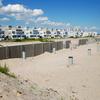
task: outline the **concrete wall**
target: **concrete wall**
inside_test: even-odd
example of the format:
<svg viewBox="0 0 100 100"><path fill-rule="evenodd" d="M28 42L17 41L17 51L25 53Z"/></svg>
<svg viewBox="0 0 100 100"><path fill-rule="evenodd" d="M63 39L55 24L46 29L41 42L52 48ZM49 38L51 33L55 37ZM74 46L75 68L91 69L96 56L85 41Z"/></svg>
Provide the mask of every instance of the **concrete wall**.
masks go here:
<svg viewBox="0 0 100 100"><path fill-rule="evenodd" d="M100 42L100 38L98 38L94 39L98 42Z"/></svg>
<svg viewBox="0 0 100 100"><path fill-rule="evenodd" d="M65 49L66 48L70 48L70 45L71 41L66 41Z"/></svg>
<svg viewBox="0 0 100 100"><path fill-rule="evenodd" d="M0 59L6 59L7 57L7 48L5 47L0 47Z"/></svg>
<svg viewBox="0 0 100 100"><path fill-rule="evenodd" d="M43 43L43 52L52 52L52 50L51 43Z"/></svg>
<svg viewBox="0 0 100 100"><path fill-rule="evenodd" d="M8 54L7 58L21 58L21 54L22 48L21 46L9 46L7 49L7 54Z"/></svg>
<svg viewBox="0 0 100 100"><path fill-rule="evenodd" d="M22 45L22 51L21 52L25 51L26 55L26 57L33 57L34 55L34 44L31 44L27 45Z"/></svg>
<svg viewBox="0 0 100 100"><path fill-rule="evenodd" d="M43 44L41 43L39 44L34 44L34 56L35 56L39 55L43 53Z"/></svg>
<svg viewBox="0 0 100 100"><path fill-rule="evenodd" d="M59 41L61 42L57 42L57 50L59 50L63 49L63 41Z"/></svg>
<svg viewBox="0 0 100 100"><path fill-rule="evenodd" d="M88 40L89 39L80 39L79 41L79 45L83 45L87 44Z"/></svg>
<svg viewBox="0 0 100 100"><path fill-rule="evenodd" d="M52 52L54 47L56 50L60 50L64 48L69 48L70 46L71 41L69 40L70 41L65 41L65 43L63 43L63 41L54 42L40 43L35 44L21 45L14 46L0 47L0 60L3 59L18 58L22 58L22 52L24 51L26 55L26 57L31 57L39 55L44 53L45 52ZM87 40L88 39L82 39L80 40L79 41L79 45L81 45L86 44Z"/></svg>

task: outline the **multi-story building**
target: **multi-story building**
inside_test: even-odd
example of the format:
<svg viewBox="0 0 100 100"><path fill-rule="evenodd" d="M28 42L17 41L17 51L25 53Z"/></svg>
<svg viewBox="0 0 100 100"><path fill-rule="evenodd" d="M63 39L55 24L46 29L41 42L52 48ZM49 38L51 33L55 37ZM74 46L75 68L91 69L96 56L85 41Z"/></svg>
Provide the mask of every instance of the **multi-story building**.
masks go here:
<svg viewBox="0 0 100 100"><path fill-rule="evenodd" d="M97 32L89 32L81 30L77 28L75 29L76 28L62 29L55 29L41 28L31 28L27 27L27 28L20 26L13 27L11 26L6 26L4 27L0 26L0 40L7 39L17 39L32 38L59 38L74 37L82 37L93 36L97 36Z"/></svg>
<svg viewBox="0 0 100 100"><path fill-rule="evenodd" d="M4 35L4 30L2 30L1 26L0 29L0 41L3 40L4 40L5 34Z"/></svg>

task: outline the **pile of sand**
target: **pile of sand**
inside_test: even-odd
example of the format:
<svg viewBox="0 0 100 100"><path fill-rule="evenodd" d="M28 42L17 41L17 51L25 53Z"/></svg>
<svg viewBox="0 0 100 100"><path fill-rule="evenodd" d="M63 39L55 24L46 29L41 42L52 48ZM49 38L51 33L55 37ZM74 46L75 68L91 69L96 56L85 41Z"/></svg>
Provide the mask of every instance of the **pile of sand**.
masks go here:
<svg viewBox="0 0 100 100"><path fill-rule="evenodd" d="M29 82L29 80L24 80L16 78L12 78L1 73L0 74L0 100L61 100L61 98L58 92L53 90L54 89L43 89L39 88L36 84Z"/></svg>

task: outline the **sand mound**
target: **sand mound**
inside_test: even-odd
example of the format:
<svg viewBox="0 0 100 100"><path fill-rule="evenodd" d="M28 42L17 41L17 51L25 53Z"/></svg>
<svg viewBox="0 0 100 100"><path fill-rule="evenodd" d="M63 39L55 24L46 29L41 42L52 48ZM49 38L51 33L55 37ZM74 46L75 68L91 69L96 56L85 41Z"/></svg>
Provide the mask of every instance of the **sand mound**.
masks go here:
<svg viewBox="0 0 100 100"><path fill-rule="evenodd" d="M55 91L52 89L41 89L35 84L31 83L27 80L15 79L7 76L1 73L0 74L0 100L61 100L60 96L57 91Z"/></svg>

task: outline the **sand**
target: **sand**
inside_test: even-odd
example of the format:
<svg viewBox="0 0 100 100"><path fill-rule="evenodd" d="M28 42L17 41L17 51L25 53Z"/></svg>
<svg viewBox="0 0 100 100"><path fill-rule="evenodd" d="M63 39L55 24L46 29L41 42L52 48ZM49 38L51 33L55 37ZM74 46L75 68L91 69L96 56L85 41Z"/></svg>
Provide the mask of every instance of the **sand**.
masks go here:
<svg viewBox="0 0 100 100"><path fill-rule="evenodd" d="M85 45L84 46L80 46L76 49L71 49L73 50L68 49L64 49L56 52L56 54L52 53L47 53L47 52L43 54L38 56L25 59L26 60L20 59L12 59L4 60L0 61L0 63L4 64L5 63L8 65L11 71L12 72L13 72L18 76L22 77L23 79L27 79L38 84L40 87L49 88L53 88L53 89L58 91L65 99L66 100L100 100L100 51L97 51L97 44L95 43L91 44ZM73 65L69 65L68 62L68 58L69 56L73 56L74 58L74 63ZM89 57L87 50L91 48L92 55L90 56Z"/></svg>

